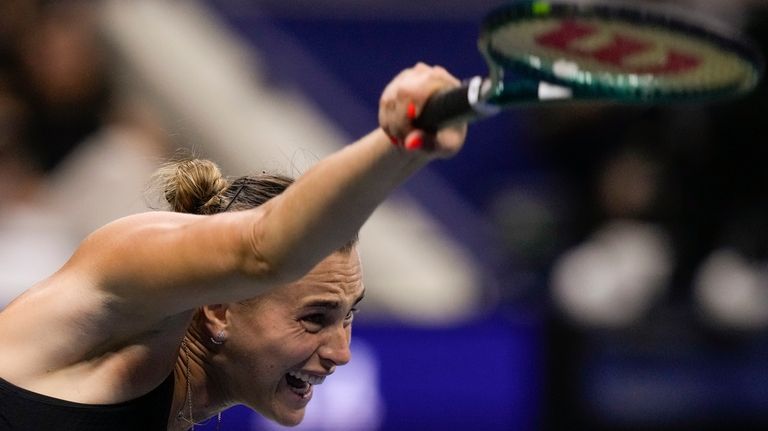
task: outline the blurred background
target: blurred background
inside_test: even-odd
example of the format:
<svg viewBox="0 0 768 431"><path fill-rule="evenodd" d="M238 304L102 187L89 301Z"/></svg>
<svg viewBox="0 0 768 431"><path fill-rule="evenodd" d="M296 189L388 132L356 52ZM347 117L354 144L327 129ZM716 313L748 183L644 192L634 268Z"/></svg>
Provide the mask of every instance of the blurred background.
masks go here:
<svg viewBox="0 0 768 431"><path fill-rule="evenodd" d="M360 232L367 294L354 330L353 361L317 389L301 430L400 430L423 429L532 430L645 430L768 429L768 180L767 159L768 95L763 84L750 96L730 102L649 107L590 104L520 108L472 125L465 150L455 159L434 164L411 180L379 210ZM156 165L180 152L214 159L233 177L264 169L298 176L319 159L375 128L379 93L395 74L419 61L442 65L461 78L487 71L475 44L482 15L502 1L204 0L167 1L155 0L3 0L0 4L0 306L58 268L87 233L112 219L154 207L145 190ZM765 50L768 1L688 0L676 4L715 17L751 35ZM241 407L224 413L223 430L281 430Z"/></svg>

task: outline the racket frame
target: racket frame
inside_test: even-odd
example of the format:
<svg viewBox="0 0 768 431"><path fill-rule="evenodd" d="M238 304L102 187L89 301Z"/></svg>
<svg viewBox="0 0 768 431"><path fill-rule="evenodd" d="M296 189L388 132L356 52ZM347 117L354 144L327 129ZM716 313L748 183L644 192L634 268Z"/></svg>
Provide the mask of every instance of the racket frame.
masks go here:
<svg viewBox="0 0 768 431"><path fill-rule="evenodd" d="M751 42L734 32L725 29L717 23L706 23L701 19L695 20L678 18L680 14L667 7L637 8L625 6L620 2L570 2L520 1L498 8L486 15L480 27L478 46L489 68L488 77L476 76L467 80L459 87L433 96L424 107L420 116L413 121L415 127L431 132L455 122L472 121L496 114L504 107L536 103L573 100L606 100L625 103L665 103L687 101L704 101L733 97L746 93L756 86L764 70L764 61L760 53ZM508 56L493 48L492 37L498 29L517 20L567 18L605 18L673 30L735 54L751 67L751 74L744 79L714 88L694 90L688 87L678 91L639 85L611 85L587 73L567 75L554 72L554 66L533 55ZM623 74L610 73L614 78Z"/></svg>

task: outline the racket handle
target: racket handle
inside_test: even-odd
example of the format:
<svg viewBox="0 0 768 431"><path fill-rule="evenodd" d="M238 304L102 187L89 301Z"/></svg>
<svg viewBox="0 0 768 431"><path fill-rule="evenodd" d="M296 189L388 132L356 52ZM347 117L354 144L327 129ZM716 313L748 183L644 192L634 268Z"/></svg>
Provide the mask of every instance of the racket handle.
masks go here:
<svg viewBox="0 0 768 431"><path fill-rule="evenodd" d="M453 123L471 121L497 113L500 108L484 103L483 93L489 86L483 84L488 84L483 77L477 76L465 82L461 86L445 91L436 93L427 100L420 114L412 123L415 128L423 130L429 133L434 133L438 130Z"/></svg>

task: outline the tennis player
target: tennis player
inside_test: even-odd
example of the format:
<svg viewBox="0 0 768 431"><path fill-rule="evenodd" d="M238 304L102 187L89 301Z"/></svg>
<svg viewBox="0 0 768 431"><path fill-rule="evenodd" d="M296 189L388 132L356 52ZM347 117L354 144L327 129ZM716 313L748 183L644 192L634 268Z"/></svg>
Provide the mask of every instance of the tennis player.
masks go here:
<svg viewBox="0 0 768 431"><path fill-rule="evenodd" d="M0 312L0 430L132 430L188 430L236 404L245 404L266 417L287 426L300 423L314 387L351 359L349 347L354 310L364 294L356 238L358 229L392 190L431 160L454 156L463 144L467 126L459 124L430 135L410 126L428 96L439 90L459 84L445 69L419 64L396 75L381 94L378 129L323 160L294 183L288 178L267 174L227 180L210 160L190 160L168 165L159 172L158 179L174 212L150 212L119 219L90 234L61 269L28 290Z"/></svg>

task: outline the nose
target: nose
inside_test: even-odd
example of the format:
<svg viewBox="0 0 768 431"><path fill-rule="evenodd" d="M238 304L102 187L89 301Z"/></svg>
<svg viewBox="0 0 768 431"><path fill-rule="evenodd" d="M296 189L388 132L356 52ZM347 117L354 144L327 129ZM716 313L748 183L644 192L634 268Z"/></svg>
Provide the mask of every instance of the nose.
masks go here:
<svg viewBox="0 0 768 431"><path fill-rule="evenodd" d="M327 335L318 349L318 355L326 368L331 369L341 365L347 364L351 360L350 341L351 335L349 329L341 326L327 327Z"/></svg>

